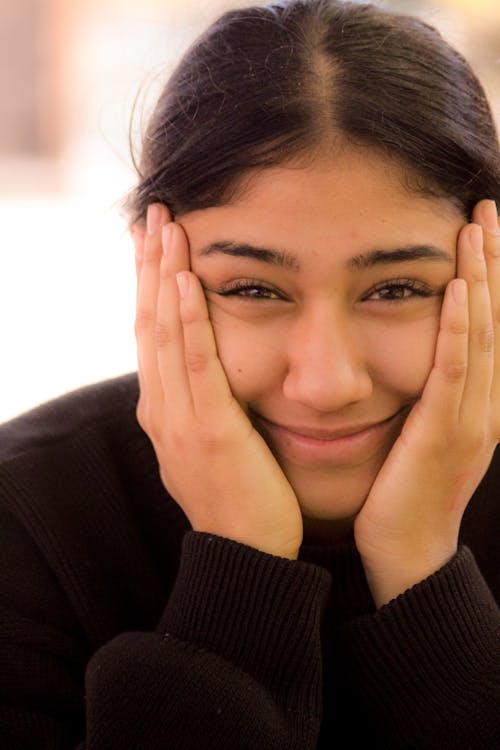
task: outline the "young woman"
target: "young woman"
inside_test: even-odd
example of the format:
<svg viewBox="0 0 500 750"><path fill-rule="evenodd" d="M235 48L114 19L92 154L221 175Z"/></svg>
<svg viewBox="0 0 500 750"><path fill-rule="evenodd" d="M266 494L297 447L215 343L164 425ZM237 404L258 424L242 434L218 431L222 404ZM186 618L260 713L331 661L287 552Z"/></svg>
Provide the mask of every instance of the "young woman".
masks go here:
<svg viewBox="0 0 500 750"><path fill-rule="evenodd" d="M500 231L495 202L500 200L500 148L483 89L461 57L436 32L415 19L337 0L292 0L225 14L190 49L167 84L145 133L137 188L127 201L138 271L137 318L138 374L85 388L20 417L1 429L0 485L2 501L0 728L3 748L165 749L198 748L280 750L369 746L388 748L493 748L499 745L500 461L495 451L500 434Z"/></svg>

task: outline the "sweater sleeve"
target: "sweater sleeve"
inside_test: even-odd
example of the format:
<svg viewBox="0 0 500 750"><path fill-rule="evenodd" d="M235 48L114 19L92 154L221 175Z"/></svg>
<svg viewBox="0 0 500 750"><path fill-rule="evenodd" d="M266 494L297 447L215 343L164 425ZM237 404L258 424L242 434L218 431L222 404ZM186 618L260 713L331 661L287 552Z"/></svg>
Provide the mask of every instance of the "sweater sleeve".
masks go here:
<svg viewBox="0 0 500 750"><path fill-rule="evenodd" d="M320 620L330 581L329 573L311 564L274 557L225 539L189 531L185 537L177 580L155 631L124 632L101 646L88 659L70 634L75 624L68 620L58 633L56 623L42 625L19 616L11 606L5 616L4 643L0 650L0 733L3 750L137 750L215 748L313 750L320 727L322 698ZM78 685L79 665L87 663L84 688ZM60 611L60 601L53 604Z"/></svg>
<svg viewBox="0 0 500 750"><path fill-rule="evenodd" d="M320 566L275 557L225 539L187 531L188 523L162 486L154 450L136 421L137 382L136 375L89 387L33 411L0 428L0 746L2 750L157 750L191 748L314 749L320 722L322 689L320 619L332 579Z"/></svg>
<svg viewBox="0 0 500 750"><path fill-rule="evenodd" d="M411 750L477 750L500 748L500 614L496 603L479 570L469 549L462 546L452 560L432 576L416 585L374 613L350 622L344 629L343 635L357 688L375 717L387 741L387 748Z"/></svg>
<svg viewBox="0 0 500 750"><path fill-rule="evenodd" d="M320 625L322 605L330 581L327 572L309 564L277 558L225 539L191 531L186 535L176 584L155 633L127 633L102 647L90 660L86 676L88 750L124 747L123 737L130 748L225 748L284 750L315 748L321 719L321 654Z"/></svg>

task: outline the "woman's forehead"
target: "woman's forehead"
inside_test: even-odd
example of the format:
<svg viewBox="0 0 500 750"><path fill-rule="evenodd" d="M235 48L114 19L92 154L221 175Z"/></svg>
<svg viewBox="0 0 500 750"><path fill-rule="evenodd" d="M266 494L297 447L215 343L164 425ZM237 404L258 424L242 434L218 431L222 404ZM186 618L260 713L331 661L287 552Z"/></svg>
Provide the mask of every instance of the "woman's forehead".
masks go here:
<svg viewBox="0 0 500 750"><path fill-rule="evenodd" d="M254 171L245 175L231 201L223 205L191 212L177 218L186 226L204 218L203 222L215 227L218 221L231 223L240 221L242 231L249 225L256 229L286 232L287 228L305 223L311 227L317 221L318 227L336 224L350 224L354 229L364 222L369 221L380 229L385 225L411 223L417 225L428 222L431 215L445 221L464 221L452 201L410 190L407 172L393 160L372 151L351 149L334 156L317 158L313 161L284 164Z"/></svg>

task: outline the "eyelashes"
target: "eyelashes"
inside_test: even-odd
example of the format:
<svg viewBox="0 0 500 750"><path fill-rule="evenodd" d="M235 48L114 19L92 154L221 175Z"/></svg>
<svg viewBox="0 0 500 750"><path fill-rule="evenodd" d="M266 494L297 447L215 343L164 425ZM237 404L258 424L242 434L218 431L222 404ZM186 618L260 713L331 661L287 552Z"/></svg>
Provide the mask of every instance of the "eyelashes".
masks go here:
<svg viewBox="0 0 500 750"><path fill-rule="evenodd" d="M370 301L392 303L398 303L407 301L417 298L426 298L441 295L444 290L436 289L421 281L413 278L398 278L380 282L363 294L360 301ZM289 301L286 295L276 288L253 279L244 279L227 284L215 289L206 289L224 297L235 297L247 301L276 300Z"/></svg>
<svg viewBox="0 0 500 750"><path fill-rule="evenodd" d="M403 301L417 297L423 298L435 296L440 292L427 284L416 279L409 278L405 279L397 279L381 282L376 285L365 294L362 298L363 302L373 298L377 294L379 298L375 301L398 302Z"/></svg>
<svg viewBox="0 0 500 750"><path fill-rule="evenodd" d="M217 289L211 290L224 297L234 296L249 299L270 299L274 300L278 299L286 301L286 297L283 293L270 286L266 285L259 281L249 279L233 282Z"/></svg>

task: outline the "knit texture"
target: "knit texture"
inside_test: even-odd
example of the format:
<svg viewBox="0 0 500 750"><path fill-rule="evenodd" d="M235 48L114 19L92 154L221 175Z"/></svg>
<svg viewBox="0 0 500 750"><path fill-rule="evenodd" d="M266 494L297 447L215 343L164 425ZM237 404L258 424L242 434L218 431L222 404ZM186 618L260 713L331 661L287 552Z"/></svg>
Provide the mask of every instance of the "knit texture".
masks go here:
<svg viewBox="0 0 500 750"><path fill-rule="evenodd" d="M463 519L459 551L442 569L376 611L353 540L334 546L304 546L297 561L274 557L228 539L192 531L182 511L163 488L151 444L136 422L137 378L132 374L70 393L0 426L0 747L4 750L175 750L197 748L209 750L334 750L345 746L421 750L493 750L500 747L500 617L497 603L500 598L500 459L495 456Z"/></svg>

